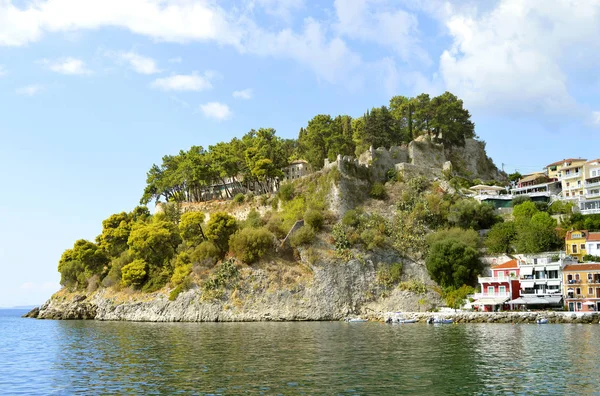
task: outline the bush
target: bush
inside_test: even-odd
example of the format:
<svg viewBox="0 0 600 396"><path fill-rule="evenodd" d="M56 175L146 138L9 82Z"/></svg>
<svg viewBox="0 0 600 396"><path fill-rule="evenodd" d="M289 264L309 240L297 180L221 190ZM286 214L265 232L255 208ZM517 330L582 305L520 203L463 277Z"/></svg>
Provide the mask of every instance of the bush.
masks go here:
<svg viewBox="0 0 600 396"><path fill-rule="evenodd" d="M176 257L174 261L174 266L175 270L171 278L171 284L176 286L183 282L183 281L191 272L192 268L192 264L190 256L188 253L183 252Z"/></svg>
<svg viewBox="0 0 600 396"><path fill-rule="evenodd" d="M424 294L427 292L427 288L425 284L422 282L415 280L408 280L410 281L400 282L399 286L398 286L400 290L414 292L412 293L420 294Z"/></svg>
<svg viewBox="0 0 600 396"><path fill-rule="evenodd" d="M386 172L386 180L389 181L396 181L398 176L398 173L393 167Z"/></svg>
<svg viewBox="0 0 600 396"><path fill-rule="evenodd" d="M122 280L125 285L128 286L130 285L137 286L141 285L145 280L147 275L147 265L145 261L140 259L137 259L130 263L126 265L121 269L122 275Z"/></svg>
<svg viewBox="0 0 600 396"><path fill-rule="evenodd" d="M242 204L245 200L245 197L243 193L239 193L234 196L233 201L238 204Z"/></svg>
<svg viewBox="0 0 600 396"><path fill-rule="evenodd" d="M218 260L221 255L219 248L211 241L204 241L197 247L193 250L190 256L192 262L204 264L210 266L214 265Z"/></svg>
<svg viewBox="0 0 600 396"><path fill-rule="evenodd" d="M106 287L118 286L122 279L122 273L121 271L124 266L131 263L132 259L130 256L128 251L124 251L118 258L112 260L109 266L110 269L107 275L102 281L102 285Z"/></svg>
<svg viewBox="0 0 600 396"><path fill-rule="evenodd" d="M583 256L583 261L586 262L593 262L600 263L600 256L588 255L590 254ZM554 260L557 261L559 260Z"/></svg>
<svg viewBox="0 0 600 396"><path fill-rule="evenodd" d="M465 229L470 228L477 230L490 228L501 219L495 215L493 206L486 203L480 203L473 199L461 199L452 205L449 210L448 219L449 223L455 226L460 227Z"/></svg>
<svg viewBox="0 0 600 396"><path fill-rule="evenodd" d="M279 199L278 197L274 197L271 202L271 206L273 210L278 210L279 206Z"/></svg>
<svg viewBox="0 0 600 396"><path fill-rule="evenodd" d="M287 234L287 230L283 226L283 220L278 215L274 214L270 216L267 222L266 227L269 231L273 233L278 239L284 239Z"/></svg>
<svg viewBox="0 0 600 396"><path fill-rule="evenodd" d="M347 227L343 223L339 223L334 225L332 232L332 236L334 241L335 248L337 251L341 251L350 248L351 246L350 242L347 235L348 233Z"/></svg>
<svg viewBox="0 0 600 396"><path fill-rule="evenodd" d="M444 288L451 287L460 288L463 284L474 285L477 281L477 276L481 273L483 266L480 260L478 251L460 241L451 239L434 242L426 259L426 266L429 274L434 281Z"/></svg>
<svg viewBox="0 0 600 396"><path fill-rule="evenodd" d="M348 210L344 215L342 219L342 224L343 224L350 227L357 227L360 223L360 213L356 210Z"/></svg>
<svg viewBox="0 0 600 396"><path fill-rule="evenodd" d="M281 201L283 202L287 202L293 199L295 191L294 192L294 187L292 183L286 183L282 184L278 192L278 196Z"/></svg>
<svg viewBox="0 0 600 396"><path fill-rule="evenodd" d="M151 293L161 289L168 283L172 275L169 267L156 268L150 267L147 279L140 291L147 293Z"/></svg>
<svg viewBox="0 0 600 396"><path fill-rule="evenodd" d="M307 226L303 226L297 230L290 238L290 244L294 247L310 244L315 238L315 234L312 228Z"/></svg>
<svg viewBox="0 0 600 396"><path fill-rule="evenodd" d="M233 260L226 260L221 263L217 268L210 278L204 283L203 287L204 291L211 291L227 286L227 284L238 276L238 270Z"/></svg>
<svg viewBox="0 0 600 396"><path fill-rule="evenodd" d="M363 244L366 246L367 250L375 250L373 249L384 247L386 242L386 238L384 234L379 230L371 228L366 228L360 235Z"/></svg>
<svg viewBox="0 0 600 396"><path fill-rule="evenodd" d="M428 246L432 246L434 244L439 241L450 240L454 240L463 243L468 246L472 248L478 250L480 243L480 237L478 232L471 229L466 230L459 228L449 228L451 229L441 230L427 236L427 240Z"/></svg>
<svg viewBox="0 0 600 396"><path fill-rule="evenodd" d="M192 286L192 282L190 278L188 277L187 277L182 280L180 284L171 291L169 295L169 299L170 301L174 301L177 299L178 295L185 291L189 290Z"/></svg>
<svg viewBox="0 0 600 396"><path fill-rule="evenodd" d="M387 198L387 194L385 188L385 187L382 183L376 182L378 183L374 183L370 190L369 195L371 198L380 200L384 200Z"/></svg>
<svg viewBox="0 0 600 396"><path fill-rule="evenodd" d="M522 204L522 203L531 201L531 199L530 197L526 195L521 195L523 196L518 196L512 199L511 201L511 205L512 207L516 207L518 205Z"/></svg>
<svg viewBox="0 0 600 396"><path fill-rule="evenodd" d="M247 227L254 228L258 228L264 226L264 222L259 212L254 209L252 209L248 214L245 221L245 226Z"/></svg>
<svg viewBox="0 0 600 396"><path fill-rule="evenodd" d="M386 288L390 288L401 280L403 264L401 263L396 263L385 267L378 270L377 275L377 282Z"/></svg>
<svg viewBox="0 0 600 396"><path fill-rule="evenodd" d="M204 223L205 217L204 213L200 212L186 212L181 215L181 219L178 227L179 227L180 234L183 240L192 246L195 246L202 242L203 238L203 234L202 225Z"/></svg>
<svg viewBox="0 0 600 396"><path fill-rule="evenodd" d="M255 262L261 258L273 249L273 245L274 235L265 228L259 228L255 229L249 228L245 228L232 235L229 242L231 252L244 263L250 264Z"/></svg>
<svg viewBox="0 0 600 396"><path fill-rule="evenodd" d="M316 210L310 209L304 214L304 218L305 224L309 225L312 228L317 231L322 229L322 228L324 224L324 217L322 213Z"/></svg>
<svg viewBox="0 0 600 396"><path fill-rule="evenodd" d="M501 253L510 254L513 250L513 245L517 236L517 230L514 222L510 221L496 224L492 227L486 237L485 244L490 254L491 253Z"/></svg>

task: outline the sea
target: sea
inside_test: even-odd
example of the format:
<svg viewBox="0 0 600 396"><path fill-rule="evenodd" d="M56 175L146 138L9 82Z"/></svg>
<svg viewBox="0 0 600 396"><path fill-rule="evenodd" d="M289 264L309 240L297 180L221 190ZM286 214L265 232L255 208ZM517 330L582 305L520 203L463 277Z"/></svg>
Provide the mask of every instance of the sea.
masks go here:
<svg viewBox="0 0 600 396"><path fill-rule="evenodd" d="M25 310L0 310L0 395L65 395L78 394L101 395L111 394L168 395L429 395L583 395L600 394L600 325L596 324L459 324L445 325L324 322L194 323L155 323L39 320L20 318Z"/></svg>

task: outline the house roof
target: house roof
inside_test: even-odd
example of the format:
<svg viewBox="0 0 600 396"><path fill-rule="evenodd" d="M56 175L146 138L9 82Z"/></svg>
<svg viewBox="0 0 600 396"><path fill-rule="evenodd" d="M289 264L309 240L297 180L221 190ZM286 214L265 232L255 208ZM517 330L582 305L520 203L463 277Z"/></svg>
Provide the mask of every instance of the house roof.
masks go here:
<svg viewBox="0 0 600 396"><path fill-rule="evenodd" d="M548 168L548 167L562 164L565 162L583 161L587 161L585 159L577 158L567 158L569 159L564 159L550 164L545 167Z"/></svg>
<svg viewBox="0 0 600 396"><path fill-rule="evenodd" d="M529 182L530 181L534 181L541 178L547 179L547 176L543 173L539 172L541 173L535 173L524 176L523 178L519 180L519 183Z"/></svg>
<svg viewBox="0 0 600 396"><path fill-rule="evenodd" d="M298 164L302 164L309 163L305 160L295 160L291 162L290 161L290 165Z"/></svg>
<svg viewBox="0 0 600 396"><path fill-rule="evenodd" d="M567 231L566 235L566 239L572 239L572 236L571 238L572 233L578 233L578 232L582 234L583 238L584 238L588 235L588 231L586 230L570 230L572 231ZM578 237L577 239L579 239Z"/></svg>
<svg viewBox="0 0 600 396"><path fill-rule="evenodd" d="M518 269L518 263L516 259L514 259L499 265L491 267L492 270L499 269Z"/></svg>
<svg viewBox="0 0 600 396"><path fill-rule="evenodd" d="M600 241L600 232L591 232L589 233L588 234L587 241Z"/></svg>
<svg viewBox="0 0 600 396"><path fill-rule="evenodd" d="M595 159L591 160L590 160L585 163L590 164L596 162L600 163L600 158Z"/></svg>
<svg viewBox="0 0 600 396"><path fill-rule="evenodd" d="M600 263L589 263L585 264L578 264L568 265L563 268L563 272L572 271L583 271L596 270L600 270Z"/></svg>

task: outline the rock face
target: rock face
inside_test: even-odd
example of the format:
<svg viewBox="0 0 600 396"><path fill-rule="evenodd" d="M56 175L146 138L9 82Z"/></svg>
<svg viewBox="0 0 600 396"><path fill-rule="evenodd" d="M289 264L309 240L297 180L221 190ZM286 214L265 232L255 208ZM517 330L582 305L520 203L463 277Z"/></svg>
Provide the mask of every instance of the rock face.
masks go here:
<svg viewBox="0 0 600 396"><path fill-rule="evenodd" d="M37 317L41 319L84 319L168 322L239 321L254 321L339 320L350 315L372 316L374 312L393 310L414 311L440 305L439 296L434 292L419 294L394 288L387 289L378 283L377 272L402 259L393 254L381 252L361 259L352 259L347 262L321 262L317 265L307 264L309 276L300 276L301 280L283 286L272 279L276 277L284 278L285 274L268 273L265 269L246 268L241 273L241 278L235 288L229 288L220 298L208 299L202 289L195 288L182 293L174 301L170 301L165 293L144 294L136 293L127 297L116 295L108 289L102 289L85 297L66 293L55 296L42 306ZM403 279L422 279L432 285L422 263L405 262ZM303 261L307 260L308 252L303 252Z"/></svg>

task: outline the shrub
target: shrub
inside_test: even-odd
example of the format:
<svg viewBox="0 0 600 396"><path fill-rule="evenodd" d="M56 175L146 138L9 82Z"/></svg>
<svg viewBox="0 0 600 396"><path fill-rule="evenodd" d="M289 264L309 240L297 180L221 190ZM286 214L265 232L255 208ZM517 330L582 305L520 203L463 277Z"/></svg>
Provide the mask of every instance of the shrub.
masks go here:
<svg viewBox="0 0 600 396"><path fill-rule="evenodd" d="M427 292L427 288L425 284L422 282L415 280L408 280L410 281L400 282L399 286L398 286L400 290L409 291L418 294L424 294Z"/></svg>
<svg viewBox="0 0 600 396"><path fill-rule="evenodd" d="M248 264L255 262L261 258L273 248L274 235L265 228L259 228L255 229L249 228L245 228L232 235L229 242L230 249L233 254L242 261Z"/></svg>
<svg viewBox="0 0 600 396"><path fill-rule="evenodd" d="M269 198L270 197L266 194L264 194L260 196L259 200L259 204L262 206L266 206L268 202Z"/></svg>
<svg viewBox="0 0 600 396"><path fill-rule="evenodd" d="M185 291L189 290L192 286L193 285L192 281L190 277L186 277L171 291L169 295L169 299L170 301L174 301L177 299L178 295Z"/></svg>
<svg viewBox="0 0 600 396"><path fill-rule="evenodd" d="M398 173L393 167L386 172L386 180L389 181L393 181L397 180L398 174Z"/></svg>
<svg viewBox="0 0 600 396"><path fill-rule="evenodd" d="M282 184L278 192L278 196L279 198L282 202L286 202L292 200L294 197L294 187L292 183L285 183L283 184Z"/></svg>
<svg viewBox="0 0 600 396"><path fill-rule="evenodd" d="M583 256L583 261L586 262L600 262L600 256L588 255L590 254Z"/></svg>
<svg viewBox="0 0 600 396"><path fill-rule="evenodd" d="M305 223L315 230L321 230L324 224L324 217L322 213L316 210L310 209L304 214L304 219Z"/></svg>
<svg viewBox="0 0 600 396"><path fill-rule="evenodd" d="M259 212L254 209L252 209L248 214L245 221L245 225L246 227L255 228L261 227L265 224Z"/></svg>
<svg viewBox="0 0 600 396"><path fill-rule="evenodd" d="M219 249L213 242L209 241L204 241L197 247L193 250L190 257L192 262L196 263L200 263L212 266L216 263L221 254Z"/></svg>
<svg viewBox="0 0 600 396"><path fill-rule="evenodd" d="M278 197L274 197L271 202L271 206L273 210L278 210L279 204L279 199Z"/></svg>
<svg viewBox="0 0 600 396"><path fill-rule="evenodd" d="M284 239L287 234L287 230L284 229L283 224L283 219L282 219L277 215L271 215L268 221L267 220L266 228L271 232L279 239Z"/></svg>
<svg viewBox="0 0 600 396"><path fill-rule="evenodd" d="M522 203L531 201L531 199L530 197L526 195L521 195L523 196L518 196L512 199L511 201L511 205L512 207L516 207L518 205L522 204Z"/></svg>
<svg viewBox="0 0 600 396"><path fill-rule="evenodd" d="M183 252L176 257L174 261L174 266L175 270L171 278L171 284L175 285L179 285L190 273L192 269L192 264L190 256L188 253Z"/></svg>
<svg viewBox="0 0 600 396"><path fill-rule="evenodd" d="M387 199L387 194L385 188L385 187L382 183L376 182L378 183L374 183L369 193L369 196L374 199L383 200Z"/></svg>
<svg viewBox="0 0 600 396"><path fill-rule="evenodd" d="M126 265L121 269L122 275L122 279L123 283L127 286L131 285L138 286L142 284L146 278L147 274L146 269L147 269L147 265L145 261L140 259L137 259L130 263Z"/></svg>
<svg viewBox="0 0 600 396"><path fill-rule="evenodd" d="M169 267L155 268L157 267L150 267L149 270L147 280L141 288L142 292L149 293L159 290L166 285L169 281L172 275Z"/></svg>
<svg viewBox="0 0 600 396"><path fill-rule="evenodd" d="M402 270L403 266L402 263L396 263L379 269L377 273L377 282L383 286L387 288L391 288L392 286L400 281L402 274Z"/></svg>
<svg viewBox="0 0 600 396"><path fill-rule="evenodd" d="M477 280L477 276L481 273L483 266L480 260L478 251L462 242L452 239L448 239L435 242L432 246L426 260L426 266L429 274L434 281L444 288L451 287L458 288L464 284L471 285L475 284Z"/></svg>
<svg viewBox="0 0 600 396"><path fill-rule="evenodd" d="M373 250L379 247L385 246L386 241L386 237L380 230L371 228L366 228L360 235L361 240L368 250Z"/></svg>
<svg viewBox="0 0 600 396"><path fill-rule="evenodd" d="M102 281L102 285L106 287L117 286L121 282L122 278L122 267L130 263L132 259L128 251L124 251L119 257L112 260L110 264L110 269L106 277Z"/></svg>
<svg viewBox="0 0 600 396"><path fill-rule="evenodd" d="M348 231L346 225L339 223L334 225L332 232L332 236L334 240L335 250L340 251L350 248L351 244L347 236Z"/></svg>
<svg viewBox="0 0 600 396"><path fill-rule="evenodd" d="M233 201L238 204L242 204L245 200L245 197L243 193L239 193L234 196Z"/></svg>
<svg viewBox="0 0 600 396"><path fill-rule="evenodd" d="M342 219L342 223L347 226L352 227L357 227L360 223L360 214L358 211L354 210L348 210L344 215Z"/></svg>
<svg viewBox="0 0 600 396"><path fill-rule="evenodd" d="M290 244L294 247L310 244L315 238L315 234L311 227L303 226L297 230L290 238Z"/></svg>
<svg viewBox="0 0 600 396"><path fill-rule="evenodd" d="M203 287L204 291L211 291L227 285L229 281L235 279L238 274L238 270L233 260L226 260L219 265L216 270L208 280L204 283Z"/></svg>
<svg viewBox="0 0 600 396"><path fill-rule="evenodd" d="M509 222L497 223L492 227L486 237L485 244L490 253L503 253L510 254L513 250L513 245L517 236L517 230L514 222L510 221Z"/></svg>

